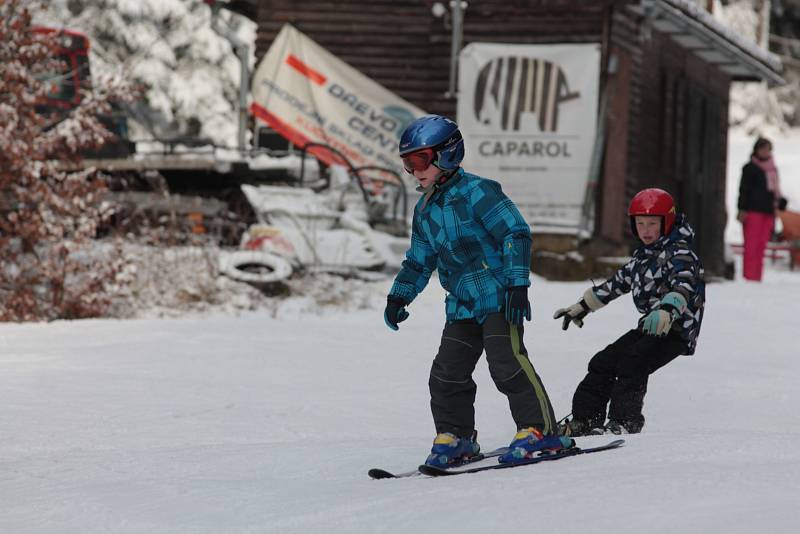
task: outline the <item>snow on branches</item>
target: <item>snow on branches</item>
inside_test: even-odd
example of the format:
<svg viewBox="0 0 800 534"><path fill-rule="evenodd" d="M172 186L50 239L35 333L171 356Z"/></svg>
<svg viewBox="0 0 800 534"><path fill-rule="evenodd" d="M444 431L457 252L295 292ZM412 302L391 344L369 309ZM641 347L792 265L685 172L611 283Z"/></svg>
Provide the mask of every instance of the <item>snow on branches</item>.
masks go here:
<svg viewBox="0 0 800 534"><path fill-rule="evenodd" d="M92 41L91 58L94 75L122 73L126 78L143 87L143 97L128 108L131 137L137 140L167 139L189 137L221 146L234 147L237 141L237 114L240 80L240 63L230 43L212 28L210 7L200 0L51 0L50 10L43 14L36 14L35 20L45 23L66 24L87 34ZM249 68L255 65L254 50L256 23L226 9L217 14L240 40L250 44Z"/></svg>
<svg viewBox="0 0 800 534"><path fill-rule="evenodd" d="M114 136L100 123L99 116L109 112L112 99L125 100L133 97L133 92L117 81L105 86L83 87L77 103L65 109L49 109L43 105L53 90L53 80L70 71L57 52L59 33L38 31L31 24L31 10L44 9L41 4L27 0L3 0L0 4L0 102L0 320L26 321L100 316L109 302L109 292L122 265L113 253L92 254L93 239L108 210L103 200L105 188L103 178L92 170L80 170L80 153L97 149Z"/></svg>

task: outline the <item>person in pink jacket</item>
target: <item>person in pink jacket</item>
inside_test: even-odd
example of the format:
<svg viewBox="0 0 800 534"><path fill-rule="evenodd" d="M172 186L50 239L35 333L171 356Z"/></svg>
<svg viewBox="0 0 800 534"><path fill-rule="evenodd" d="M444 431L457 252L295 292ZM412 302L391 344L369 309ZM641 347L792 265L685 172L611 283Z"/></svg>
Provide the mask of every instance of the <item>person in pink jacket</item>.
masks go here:
<svg viewBox="0 0 800 534"><path fill-rule="evenodd" d="M768 139L759 137L755 143L749 162L743 166L740 183L738 203L738 220L743 224L744 242L743 275L746 280L762 281L764 251L773 231L776 210L785 210L787 201L781 194L778 171L772 156L773 145Z"/></svg>

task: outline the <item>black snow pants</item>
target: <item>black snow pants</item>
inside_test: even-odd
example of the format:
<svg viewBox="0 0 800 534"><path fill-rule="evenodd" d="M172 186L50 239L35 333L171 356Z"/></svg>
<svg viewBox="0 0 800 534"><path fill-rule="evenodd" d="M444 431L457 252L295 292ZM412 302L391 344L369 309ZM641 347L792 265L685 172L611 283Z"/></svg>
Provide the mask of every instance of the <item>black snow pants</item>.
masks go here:
<svg viewBox="0 0 800 534"><path fill-rule="evenodd" d="M587 421L591 427L602 427L605 423L607 403L609 404L608 419L621 423L629 432L636 433L644 426L644 417L642 413L649 375L665 365L687 350L686 343L677 332L671 332L665 337L654 337L635 329L628 332L594 356L589 362L588 373L578 386L573 397L572 412L574 419Z"/></svg>
<svg viewBox="0 0 800 534"><path fill-rule="evenodd" d="M472 374L484 348L491 376L498 390L507 396L513 418L518 429L535 426L545 434L556 433L554 413L545 389L530 361L523 343L523 327L508 323L502 313L489 314L482 325L475 320L463 320L446 324L443 331L439 350L432 364L429 381L432 413L437 433L450 432L461 437L469 437L475 428L474 405L477 387L472 378Z"/></svg>

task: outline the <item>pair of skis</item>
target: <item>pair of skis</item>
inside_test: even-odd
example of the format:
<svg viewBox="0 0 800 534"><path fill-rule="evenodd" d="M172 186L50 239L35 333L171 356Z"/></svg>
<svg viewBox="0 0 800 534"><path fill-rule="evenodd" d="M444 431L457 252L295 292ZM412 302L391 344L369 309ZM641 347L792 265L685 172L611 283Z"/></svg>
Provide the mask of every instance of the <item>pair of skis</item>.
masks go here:
<svg viewBox="0 0 800 534"><path fill-rule="evenodd" d="M532 458L524 459L511 463L499 463L481 466L469 467L469 464L473 464L487 458L496 457L501 455L508 451L507 447L500 448L489 452L480 454L453 467L445 468L427 465L420 465L417 469L401 473L394 473L381 469L370 469L367 474L373 479L396 478L403 478L422 475L434 477L458 475L500 469L505 469L561 459L567 457L593 453L617 448L624 444L624 439L618 439L604 445L586 448L575 446L554 452L544 452Z"/></svg>
<svg viewBox="0 0 800 534"><path fill-rule="evenodd" d="M394 473L378 468L373 468L368 471L368 475L373 479L396 478L403 478L421 475L420 469L416 468L413 470L401 473ZM468 459L455 464L452 468L461 467L481 461L485 459L500 456L508 451L508 447L503 447L488 452L480 453Z"/></svg>

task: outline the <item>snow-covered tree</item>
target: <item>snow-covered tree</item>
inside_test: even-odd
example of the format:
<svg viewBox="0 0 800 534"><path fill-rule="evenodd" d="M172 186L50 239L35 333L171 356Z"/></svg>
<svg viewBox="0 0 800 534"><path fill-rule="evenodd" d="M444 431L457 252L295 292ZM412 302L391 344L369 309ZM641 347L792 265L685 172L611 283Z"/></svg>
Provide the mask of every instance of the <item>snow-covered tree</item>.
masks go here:
<svg viewBox="0 0 800 534"><path fill-rule="evenodd" d="M730 122L732 126L741 128L751 135L769 130L780 130L799 125L798 120L797 104L800 97L800 72L797 68L798 61L792 62L792 58L782 54L785 69L784 75L787 85L770 88L766 83L740 82L733 83L731 91ZM760 40L762 47L776 39L768 39L766 35L758 36L759 30L766 32L769 27L768 22L763 20L766 15L763 0L727 0L716 5L715 14L727 25L732 28L739 34L756 42Z"/></svg>
<svg viewBox="0 0 800 534"><path fill-rule="evenodd" d="M788 124L792 127L800 127L800 0L772 0L771 7L771 30L769 38L770 49L781 57L784 65L784 76L788 85L777 89L778 97L782 103L786 103L785 116Z"/></svg>
<svg viewBox="0 0 800 534"><path fill-rule="evenodd" d="M43 22L83 31L92 42L90 59L94 73L118 73L131 82L145 87L144 97L133 105L132 138L141 139L188 137L209 139L219 145L232 146L236 144L239 79L239 63L229 42L211 28L211 8L200 0L54 0ZM243 17L224 10L221 14L243 42L254 42L255 24Z"/></svg>
<svg viewBox="0 0 800 534"><path fill-rule="evenodd" d="M90 170L75 172L80 151L98 148L113 136L98 121L98 114L109 113L111 99L123 99L131 96L125 87L112 81L85 89L80 103L74 109L57 113L44 113L41 106L51 91L53 76L67 68L58 57L58 34L33 31L30 11L43 8L40 3L29 0L0 0L0 152L0 320L38 320L99 316L108 302L108 291L119 265L112 256L91 254L89 247L104 214L102 179Z"/></svg>

